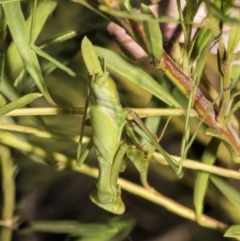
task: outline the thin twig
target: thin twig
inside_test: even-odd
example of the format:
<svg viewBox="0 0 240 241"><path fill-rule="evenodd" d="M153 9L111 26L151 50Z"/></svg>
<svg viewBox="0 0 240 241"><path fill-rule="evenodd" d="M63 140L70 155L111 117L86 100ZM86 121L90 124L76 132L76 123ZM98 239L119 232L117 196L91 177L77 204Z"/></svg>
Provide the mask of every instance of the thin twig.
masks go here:
<svg viewBox="0 0 240 241"><path fill-rule="evenodd" d="M228 178L231 178L240 180L240 171L230 170L223 168L215 166L202 163L196 160L186 159L183 163L183 167L186 168L194 170L202 171ZM154 155L154 160L164 165L168 165L164 158L159 152L155 152ZM172 156L175 160L179 161L181 158L177 156Z"/></svg>
<svg viewBox="0 0 240 241"><path fill-rule="evenodd" d="M60 153L56 152L48 152L41 148L19 139L15 136L9 133L2 131L0 134L0 139L3 144L10 146L24 152L34 153L36 155L46 158L50 158L58 163L58 168L63 169L66 167L92 177L97 178L98 176L98 169L89 166L84 164L79 168L75 165L76 161ZM119 177L118 184L125 190L145 199L155 203L180 216L190 220L195 221L195 215L194 211L157 192L154 192L147 190L140 186ZM212 218L206 215L202 215L201 220L201 225L205 227L219 230L224 231L228 228L228 225Z"/></svg>
<svg viewBox="0 0 240 241"><path fill-rule="evenodd" d="M6 114L3 116L39 116L58 115L83 115L84 113L85 108L83 107L44 107L42 108L25 108L17 109ZM177 116L186 115L187 111L186 109L180 108L132 108L130 109L137 113L140 117L153 116ZM198 115L194 109L190 110L190 117L194 117L198 118ZM89 113L89 109L88 112L86 113Z"/></svg>

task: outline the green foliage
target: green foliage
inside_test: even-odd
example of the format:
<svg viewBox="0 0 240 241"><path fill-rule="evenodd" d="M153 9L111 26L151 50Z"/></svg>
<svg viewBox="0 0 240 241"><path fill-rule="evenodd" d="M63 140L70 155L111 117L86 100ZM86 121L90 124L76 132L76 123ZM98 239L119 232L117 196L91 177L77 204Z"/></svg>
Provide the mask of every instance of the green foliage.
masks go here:
<svg viewBox="0 0 240 241"><path fill-rule="evenodd" d="M31 48L30 43L29 35L22 11L21 12L20 2L14 2L3 5L7 23L11 33L12 37L22 59L25 67L40 90L48 101L52 104L54 103L48 92L45 82L42 75L41 71L36 54Z"/></svg>
<svg viewBox="0 0 240 241"><path fill-rule="evenodd" d="M102 67L98 58L90 41L85 36L81 45L82 55L90 76L88 83L89 89L89 96L86 102L85 108L89 107L90 122L93 132L92 142L90 142L95 148L99 163L99 176L96 184L97 190L92 193L90 197L93 202L103 208L115 214L122 214L125 210L120 194L120 189L117 184L119 173L123 165L123 159L125 155L134 163L137 169L141 166L146 168L140 168L140 172L146 171L147 165L152 156L152 151L148 158L145 158L143 152L140 150L137 138L135 136L134 132L130 132L128 127L128 144L122 137L124 127L129 125L127 122L127 114L137 123L133 128L139 135L147 139L148 143L154 146L165 158L174 172L179 175L181 172L177 162L162 148L137 115L131 110L127 108L123 109L119 101L118 93L115 85L108 72L105 71L105 65L103 59ZM81 147L79 147L77 157L77 166L81 166L86 155L81 156ZM80 138L80 146L82 143L82 135ZM108 131L105 133L105 127L108 127ZM137 141L137 146L132 147ZM91 145L86 149L87 153ZM83 135L83 129L80 134Z"/></svg>
<svg viewBox="0 0 240 241"><path fill-rule="evenodd" d="M174 106L179 107L179 103L152 77L145 71L144 71L139 67L135 65L125 57L106 49L99 47L95 47L96 53L100 56L105 58L107 67L109 70L126 79L136 84L142 88L146 90L165 103L170 106Z"/></svg>
<svg viewBox="0 0 240 241"><path fill-rule="evenodd" d="M146 36L147 40L147 49L149 53L154 57L152 58L161 58L162 52L162 37L161 32L159 28L159 24L156 22L144 21L143 23ZM149 14L153 16L154 16L150 9L145 5L143 4L142 3L141 8L142 12L145 13Z"/></svg>
<svg viewBox="0 0 240 241"><path fill-rule="evenodd" d="M234 238L239 238L240 236L240 225L234 225L232 226L228 229L224 235L225 237Z"/></svg>
<svg viewBox="0 0 240 241"><path fill-rule="evenodd" d="M238 135L239 123L239 59L239 9L234 7L235 1L219 0L187 1L186 10L182 11L180 1L176 1L179 17L159 16L155 17L147 5L141 3L141 12L136 12L130 1L103 1L95 2L83 0L66 1L48 0L18 1L6 0L0 2L0 147L1 195L0 240L9 241L16 236L27 235L29 239L41 232L61 235L68 240L127 240L134 236L136 240L147 239L157 235L166 235L166 230L175 229L176 220L172 221L169 212L197 223L191 234L193 240L201 238L198 233L220 240L224 237L239 238L239 219L240 195L238 185L231 179L240 180L239 167L240 143ZM110 20L124 27L119 37L116 29L114 33L123 50L132 38L139 44L138 48L128 46L128 51L145 51L149 59L133 61L124 56L109 37L106 25ZM166 36L159 28L159 22L180 24L185 41L180 44L178 38L172 40L172 49L168 55L164 47ZM195 24L194 19L202 3L206 4L207 17L199 24ZM50 208L47 202L40 200L43 196L60 203L60 207L55 203ZM217 45L218 53L215 57L209 55L212 45ZM70 210L77 206L77 210L71 214L61 215L62 210ZM225 27L230 27L229 38L225 40ZM205 214L205 203L213 212ZM164 11L164 1L158 2ZM180 220L177 225L189 225ZM163 213L160 206L169 211ZM114 218L111 213L121 215ZM129 216L122 215L127 210ZM233 8L238 14L232 14ZM158 137L159 129L163 133ZM158 144L163 138L163 145ZM96 152L91 152L92 146Z"/></svg>
<svg viewBox="0 0 240 241"><path fill-rule="evenodd" d="M131 231L134 224L134 221L126 217L121 219L119 218L112 218L108 220L105 224L99 223L92 224L80 223L76 221L64 220L66 221L37 221L33 222L31 226L27 231L43 232L54 233L67 234L72 237L78 238L78 240L85 241L95 241L116 240L116 237L120 232L126 230ZM120 238L124 239L127 233L127 232L121 234Z"/></svg>
<svg viewBox="0 0 240 241"><path fill-rule="evenodd" d="M195 182L194 195L194 202L196 213L196 217L197 221L199 221L204 209L204 198L206 194L206 191L208 187L209 174L205 172L198 172L197 175ZM206 148L201 159L202 163L207 163L205 164L213 165L216 159L217 150L219 145L219 141L216 139L212 139L211 141Z"/></svg>

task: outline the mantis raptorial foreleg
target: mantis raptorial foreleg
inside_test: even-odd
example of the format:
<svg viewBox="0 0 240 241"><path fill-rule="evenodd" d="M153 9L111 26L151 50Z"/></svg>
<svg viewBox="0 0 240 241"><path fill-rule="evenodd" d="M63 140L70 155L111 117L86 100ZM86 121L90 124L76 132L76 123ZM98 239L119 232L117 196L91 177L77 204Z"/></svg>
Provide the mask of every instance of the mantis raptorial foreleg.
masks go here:
<svg viewBox="0 0 240 241"><path fill-rule="evenodd" d="M170 166L177 175L178 175L182 174L179 171L178 162L169 155L159 144L154 137L147 128L137 114L130 109L127 108L128 113L130 114L135 121L137 125L134 126L134 130L142 136L145 136L145 139L157 149L164 157L169 164Z"/></svg>
<svg viewBox="0 0 240 241"><path fill-rule="evenodd" d="M81 148L78 148L78 152L77 165L80 166L83 162L87 153L88 153L93 145L95 148L99 164L99 175L96 184L96 190L91 193L90 197L93 202L104 209L117 214L122 214L125 209L124 204L121 199L120 190L117 183L119 173L122 169L124 162L124 156L127 156L135 165L139 172L145 172L152 154L149 155L139 147L139 141L133 133L126 137L127 140L122 140L124 131L126 128L127 135L133 131L129 127L129 122L127 118L129 116L134 119L135 124L133 130L144 138L159 151L160 151L169 163L173 170L178 174L178 169L177 162L167 153L166 153L146 127L139 117L134 112L127 108L123 109L120 103L117 90L115 84L104 67L104 61L99 61L91 43L86 37L82 42L82 52L83 58L90 76L88 83L89 96L88 97L86 107L89 106L90 123L92 128L93 134L92 140L82 155ZM80 134L83 135L83 128ZM84 116L86 118L86 111ZM81 137L80 144L81 146Z"/></svg>
<svg viewBox="0 0 240 241"><path fill-rule="evenodd" d="M144 172L140 173L140 175L141 181L144 187L149 190L153 190L156 191L153 189L154 188L150 186L148 182L148 167ZM150 145L147 155L147 157L146 157L148 164L152 158L154 153L156 149L155 146L151 145ZM162 138L164 134L169 122L171 118L171 116L170 116L167 121L162 131L160 136L155 138L159 142Z"/></svg>
<svg viewBox="0 0 240 241"><path fill-rule="evenodd" d="M182 174L181 172L182 168L178 165L178 162L174 159L167 153L166 153L158 143L160 140L170 119L169 118L167 122L160 137L158 138L150 133L150 132L142 121L137 114L130 109L126 107L126 111L130 114L133 119L134 120L130 122L132 129L128 128L128 132L130 136L131 134L131 139L134 140L134 144L137 146L141 146L140 141L139 143L135 136L133 130L139 134L142 137L150 144L148 148L146 150L144 147L140 148L130 148L127 154L128 154L128 158L132 161L140 173L141 181L144 187L148 189L153 189L148 183L147 179L148 165L152 157L154 152L156 149L160 152L162 153L166 160L172 168L175 173L179 176L183 175ZM134 156L136 157L137 156L139 158L134 158ZM141 154L144 153L144 157L143 154Z"/></svg>
<svg viewBox="0 0 240 241"><path fill-rule="evenodd" d="M138 142L137 146L132 145L130 146L129 147L126 154L127 158L132 161L137 170L139 171L140 175L141 181L144 187L148 189L152 189L148 183L147 178L148 166L153 154L155 150L155 147L151 145L150 146L147 151L144 151L145 148L140 146L140 142Z"/></svg>

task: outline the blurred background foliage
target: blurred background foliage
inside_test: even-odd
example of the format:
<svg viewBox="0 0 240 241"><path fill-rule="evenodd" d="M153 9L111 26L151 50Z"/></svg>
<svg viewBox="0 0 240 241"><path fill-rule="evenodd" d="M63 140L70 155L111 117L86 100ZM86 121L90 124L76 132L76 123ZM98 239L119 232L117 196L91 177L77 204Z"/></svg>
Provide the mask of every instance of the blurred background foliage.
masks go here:
<svg viewBox="0 0 240 241"><path fill-rule="evenodd" d="M15 195L14 214L17 218L13 226L7 227L0 227L1 236L3 241L14 240L18 241L91 240L137 240L156 241L175 240L179 241L224 240L223 233L202 227L195 222L189 221L170 212L162 207L122 190L123 199L127 210L124 215L118 217L99 208L90 201L89 194L95 187L95 179L72 170L63 170L50 158L44 158L40 156L3 145L1 145L2 177L1 207L7 192L12 190ZM95 45L102 46L120 53L120 49L108 33L106 29L108 21L81 5L71 1L59 0L40 32L35 44L39 46L53 37L68 31L75 31L76 36L64 42L49 45L43 50L69 67L79 76L86 78L87 74L80 52L81 39L86 35ZM71 77L63 71L54 67L46 59L38 57L47 87L53 100L60 106L67 107L84 107L87 90L81 78ZM196 172L187 169L183 178L178 180L169 167L152 161L149 168L149 182L156 190L179 203L193 209L193 189ZM205 200L204 213L227 224L235 224L240 222L239 210L234 206L211 184L208 189ZM152 96L146 91L113 73L119 91L122 105L132 108L139 107L147 107ZM78 143L66 140L59 141L49 138L42 138L35 135L13 132L19 138L49 152L59 152L75 160ZM62 114L42 117L47 127L52 131L70 136L79 136L82 117L74 114L62 115ZM178 155L180 148L185 116L172 118L163 139L162 144L169 153ZM24 71L19 77L11 75L13 66L6 62L5 70L10 82L21 96L38 90ZM209 138L205 134L204 126L199 132L197 140L191 147L189 158L200 159ZM11 117L3 116L0 123L16 124L31 127L39 127L33 119L25 116ZM216 164L225 168L237 169L232 160L225 147L221 146L221 157ZM164 78L162 74L151 66L148 59L134 62L157 79L164 82ZM216 68L217 63L216 56L211 55L206 65L206 73L209 79L219 78ZM139 174L131 163L121 177L140 185ZM46 100L42 97L31 103L31 107L48 107ZM29 16L31 0L20 3L25 17ZM12 40L11 35L8 31L5 40L1 42L3 51L6 51ZM87 164L98 167L94 150L86 160ZM176 99L183 98L172 84L166 84ZM3 106L11 99L2 91L1 102ZM4 170L8 174L13 186L4 183ZM230 183L238 189L240 182L232 179ZM91 127L84 131L87 136L91 136ZM195 120L191 120L191 128L196 127ZM165 121L159 128L159 135L164 125ZM1 11L2 21L5 20Z"/></svg>

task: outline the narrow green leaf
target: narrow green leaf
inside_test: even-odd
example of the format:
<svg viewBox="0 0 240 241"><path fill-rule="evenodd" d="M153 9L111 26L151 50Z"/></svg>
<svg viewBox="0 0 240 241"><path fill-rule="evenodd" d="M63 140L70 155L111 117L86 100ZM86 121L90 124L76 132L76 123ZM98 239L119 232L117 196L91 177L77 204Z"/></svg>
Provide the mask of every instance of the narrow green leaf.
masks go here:
<svg viewBox="0 0 240 241"><path fill-rule="evenodd" d="M232 7L236 7L235 4L236 0L224 0L226 1L222 1L223 9L224 12L226 13L230 12L229 11Z"/></svg>
<svg viewBox="0 0 240 241"><path fill-rule="evenodd" d="M195 39L194 40L194 44L192 44L193 48L191 54L191 59L193 59L193 71L192 76L195 76L195 85L197 85L198 86L202 76L202 74L204 70L208 55L209 49L210 46L214 38L214 36L212 30L206 27L204 27L200 29Z"/></svg>
<svg viewBox="0 0 240 241"><path fill-rule="evenodd" d="M209 12L218 19L219 19L224 22L228 22L238 24L240 24L240 21L238 19L230 17L225 13L224 13L223 9L218 8L217 6L209 1L205 1L207 7ZM226 11L229 7L230 6L226 6ZM219 2L221 5L221 1L216 1L214 2Z"/></svg>
<svg viewBox="0 0 240 241"><path fill-rule="evenodd" d="M0 91L8 100L13 101L14 101L20 98L21 96L18 92L16 88L12 85L11 81L7 78L8 77L4 75L2 79L2 81Z"/></svg>
<svg viewBox="0 0 240 241"><path fill-rule="evenodd" d="M124 6L130 14L136 14L136 13L133 8L131 4L130 0L124 0Z"/></svg>
<svg viewBox="0 0 240 241"><path fill-rule="evenodd" d="M38 220L40 221L34 221L31 226L30 228L32 231L43 232L57 233L74 234L83 234L87 232L90 236L92 235L96 235L99 231L104 229L106 226L106 224L86 224L80 223L76 221L67 220L61 221L42 221ZM92 229L93 230L89 233L90 229Z"/></svg>
<svg viewBox="0 0 240 241"><path fill-rule="evenodd" d="M55 105L55 104L48 92L47 88L42 75L39 63L37 57L35 53L31 48L29 44L29 35L23 14L21 10L20 2L14 2L12 3L4 4L4 10L9 28L13 39L20 54L24 63L25 67L39 89L50 104Z"/></svg>
<svg viewBox="0 0 240 241"><path fill-rule="evenodd" d="M233 24L231 28L230 34L229 35L227 51L227 58L231 60L233 56L233 54L240 40L240 37L239 24ZM240 19L240 15L239 15L235 18Z"/></svg>
<svg viewBox="0 0 240 241"><path fill-rule="evenodd" d="M68 67L64 65L60 62L54 58L50 56L50 55L43 51L39 48L35 46L32 46L32 47L37 54L42 57L46 59L50 62L52 63L60 69L68 74L73 77L76 77L76 73Z"/></svg>
<svg viewBox="0 0 240 241"><path fill-rule="evenodd" d="M21 0L0 0L0 4L8 3L15 2L19 2Z"/></svg>
<svg viewBox="0 0 240 241"><path fill-rule="evenodd" d="M197 174L197 176L194 187L194 201L196 217L196 218L199 223L203 211L204 203L203 203L207 188L208 188L209 173L205 172L200 172L200 170ZM202 163L210 165L213 165L216 159L217 150L220 143L219 139L213 138L207 146L203 154L201 159Z"/></svg>
<svg viewBox="0 0 240 241"><path fill-rule="evenodd" d="M112 51L99 47L94 46L94 48L96 52L99 56L104 57L106 61L107 67L110 71L114 72L123 77L136 84L140 87L146 90L155 96L162 101L170 106L174 106L178 107L180 106L178 102L160 85L153 78L140 68L133 63L128 60L128 59L117 54Z"/></svg>
<svg viewBox="0 0 240 241"><path fill-rule="evenodd" d="M8 100L13 101L18 100L20 97L21 96L18 91L12 84L9 79L5 76L3 76L3 80L1 86L0 91ZM31 119L36 123L38 127L44 130L50 130L48 126L46 125L41 116L30 116Z"/></svg>
<svg viewBox="0 0 240 241"><path fill-rule="evenodd" d="M108 16L101 11L99 11L100 7L99 6L99 10L94 4L92 4L86 0L70 0L77 3L79 3L84 6L91 10L92 11L96 13L104 18L108 19L109 20L110 20Z"/></svg>
<svg viewBox="0 0 240 241"><path fill-rule="evenodd" d="M199 1L197 1L187 0L186 3L186 7L184 11L186 11L186 13L184 19L185 20L189 21L190 19L192 22L196 14L198 9L199 9ZM190 25L191 26L186 26L187 28L189 27L189 29L193 27Z"/></svg>
<svg viewBox="0 0 240 241"><path fill-rule="evenodd" d="M224 237L233 238L240 238L240 225L234 225L232 226L225 232Z"/></svg>
<svg viewBox="0 0 240 241"><path fill-rule="evenodd" d="M240 101L239 101L235 103L225 118L224 122L227 123L229 122L231 118L235 111L236 112L240 107Z"/></svg>
<svg viewBox="0 0 240 241"><path fill-rule="evenodd" d="M36 14L36 19L34 29L33 40L32 38L31 42L34 42L38 36L42 29L47 19L51 14L52 12L56 7L59 1L57 0L40 0L42 1L38 1L38 4ZM22 69L23 67L23 62L20 55L16 45L14 41L13 40L7 51L6 58L6 64L7 74L13 83L17 77ZM32 11L26 22L26 26L28 33L27 37L28 36L31 28L32 16Z"/></svg>
<svg viewBox="0 0 240 241"><path fill-rule="evenodd" d="M22 97L17 100L10 103L0 108L0 116L5 114L9 112L22 107L30 103L36 99L42 96L42 94L36 93L30 93L32 94L28 94Z"/></svg>
<svg viewBox="0 0 240 241"><path fill-rule="evenodd" d="M240 193L237 189L232 186L226 181L222 178L215 176L212 175L210 178L211 180L214 184L227 199L231 202L239 209L240 209Z"/></svg>
<svg viewBox="0 0 240 241"><path fill-rule="evenodd" d="M209 48L209 46L213 39L214 38L213 33L211 29L206 27L204 27L200 29L197 34L193 41L192 47L193 46L191 57L194 61L200 55L205 48Z"/></svg>
<svg viewBox="0 0 240 241"><path fill-rule="evenodd" d="M151 133L157 133L159 129L160 123L162 118L159 114L159 116L152 116L146 117L144 123L148 129ZM152 98L148 104L147 108L159 108L164 107L164 104L159 101L156 97L152 97ZM142 141L144 141L143 138ZM145 144L144 145L145 147Z"/></svg>
<svg viewBox="0 0 240 241"><path fill-rule="evenodd" d="M219 134L216 130L209 128L208 128L206 132L206 134L217 138L223 141L226 146L228 149L232 157L233 161L239 163L238 155L237 151L233 145L227 138L222 135Z"/></svg>
<svg viewBox="0 0 240 241"><path fill-rule="evenodd" d="M237 84L238 84L240 77L239 65L234 65L232 66L231 67L231 72L232 88L234 89ZM233 57L234 59L235 55L234 53ZM240 57L239 55L239 59L240 61Z"/></svg>
<svg viewBox="0 0 240 241"><path fill-rule="evenodd" d="M90 75L94 76L96 74L102 74L103 72L103 71L98 58L95 52L92 44L88 39L87 37L84 37L83 41L82 39L81 49L83 58L89 74Z"/></svg>
<svg viewBox="0 0 240 241"><path fill-rule="evenodd" d="M70 30L72 31L66 31L66 32L55 35L48 39L43 41L40 45L39 48L43 49L44 48L53 44L60 43L64 42L75 37L76 35L77 37L77 33L78 32Z"/></svg>
<svg viewBox="0 0 240 241"><path fill-rule="evenodd" d="M5 55L3 51L1 49L0 52L0 87L1 87L3 79L4 73L5 58Z"/></svg>
<svg viewBox="0 0 240 241"><path fill-rule="evenodd" d="M58 221L34 221L30 227L23 230L26 232L32 231L39 232L58 233L62 233L77 237L77 236L86 237L80 240L94 240L103 241L110 240L121 233L122 233L122 240L127 236L133 227L134 223L133 219L124 217L119 218L113 218L109 219L106 223L80 223L76 221L72 220Z"/></svg>
<svg viewBox="0 0 240 241"><path fill-rule="evenodd" d="M147 47L148 53L150 54L157 59L160 59L162 54L162 37L160 29L159 24L158 22L148 21L143 21L144 29L146 35ZM142 12L150 15L154 17L153 13L151 11L146 5L142 4L141 3L141 8Z"/></svg>
<svg viewBox="0 0 240 241"><path fill-rule="evenodd" d="M164 23L180 23L180 21L175 18L171 17L165 16L158 18L153 17L148 14L141 13L141 14L134 12L135 13L130 13L128 9L128 11L124 10L115 10L110 8L103 5L100 5L99 8L102 12L107 13L107 14L116 18L117 17L130 19L135 20L144 20L148 21L149 20L153 22ZM83 1L84 3L84 0L72 0L77 2ZM189 24L193 24L193 22L189 22Z"/></svg>

